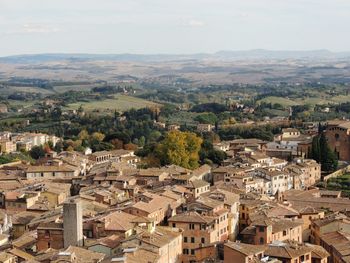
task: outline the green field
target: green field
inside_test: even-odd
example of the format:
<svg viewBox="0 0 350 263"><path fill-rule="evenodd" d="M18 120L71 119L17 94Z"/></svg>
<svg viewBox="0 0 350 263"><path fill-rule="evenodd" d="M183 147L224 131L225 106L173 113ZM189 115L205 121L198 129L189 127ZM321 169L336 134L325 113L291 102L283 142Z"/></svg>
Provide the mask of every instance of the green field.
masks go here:
<svg viewBox="0 0 350 263"><path fill-rule="evenodd" d="M309 97L293 99L271 96L261 99L260 102L263 102L275 104L277 103L282 105L286 107L297 105L306 105L304 104L317 105L335 104L344 103L350 101L350 95L346 96L345 95L333 96L322 96L322 94L321 93L319 97Z"/></svg>
<svg viewBox="0 0 350 263"><path fill-rule="evenodd" d="M262 102L274 104L280 104L284 106L291 106L298 105L300 104L294 101L286 98L281 97L269 96L270 97L266 97L259 101Z"/></svg>
<svg viewBox="0 0 350 263"><path fill-rule="evenodd" d="M113 110L121 111L125 111L133 108L138 109L148 107L153 107L161 105L153 102L138 98L130 96L117 94L114 99L107 99L99 101L81 102L74 103L70 104L65 108L70 110L77 109L81 106L87 111L99 110L108 111L115 111Z"/></svg>
<svg viewBox="0 0 350 263"><path fill-rule="evenodd" d="M2 96L3 95L8 95L13 94L17 92L34 93L38 93L46 95L54 94L54 91L37 87L18 86L9 86L9 87L5 89L1 89Z"/></svg>
<svg viewBox="0 0 350 263"><path fill-rule="evenodd" d="M7 100L7 101L10 105L11 106L19 107L28 108L32 107L33 105L40 102L39 100L28 100L24 101L18 100Z"/></svg>
<svg viewBox="0 0 350 263"><path fill-rule="evenodd" d="M342 191L343 195L348 196L350 196L350 174L346 174L335 178L332 178L327 181L327 186L325 187L329 190L333 190Z"/></svg>
<svg viewBox="0 0 350 263"><path fill-rule="evenodd" d="M73 84L74 85L66 85L58 86L54 86L54 91L58 93L63 93L69 91L89 91L93 88L99 85L93 84L81 84L77 85Z"/></svg>

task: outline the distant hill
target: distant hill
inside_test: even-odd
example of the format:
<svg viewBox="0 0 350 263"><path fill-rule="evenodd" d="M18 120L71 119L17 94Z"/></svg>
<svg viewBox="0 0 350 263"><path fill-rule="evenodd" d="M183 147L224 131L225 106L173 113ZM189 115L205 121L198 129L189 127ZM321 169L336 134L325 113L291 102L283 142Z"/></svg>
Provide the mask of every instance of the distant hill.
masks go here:
<svg viewBox="0 0 350 263"><path fill-rule="evenodd" d="M220 51L213 54L202 53L194 54L151 54L149 55L135 54L63 54L59 53L55 54L44 54L22 55L9 56L5 57L0 57L0 62L5 63L25 63L23 64L41 63L53 61L100 61L98 60L107 61L123 61L146 62L178 61L211 59L216 60L232 60L255 59L333 59L350 58L350 52L332 52L328 50L295 51L277 51L258 49L257 50L235 51Z"/></svg>

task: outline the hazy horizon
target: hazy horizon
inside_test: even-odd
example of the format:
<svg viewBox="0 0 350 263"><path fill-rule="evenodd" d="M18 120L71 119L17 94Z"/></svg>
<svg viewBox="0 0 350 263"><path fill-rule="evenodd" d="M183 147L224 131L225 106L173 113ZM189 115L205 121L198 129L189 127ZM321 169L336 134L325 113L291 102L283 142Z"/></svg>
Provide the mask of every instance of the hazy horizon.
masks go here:
<svg viewBox="0 0 350 263"><path fill-rule="evenodd" d="M261 49L276 51L300 51L329 50L335 52L349 52L350 36L343 33L348 31L350 2L346 0L252 0L247 1L237 0L180 0L176 1L164 0L130 0L126 1L112 0L99 1L95 0L53 0L49 1L39 0L0 0L0 56L31 54L54 54L61 53L72 54L186 54L213 53L224 50L233 51L241 51Z"/></svg>

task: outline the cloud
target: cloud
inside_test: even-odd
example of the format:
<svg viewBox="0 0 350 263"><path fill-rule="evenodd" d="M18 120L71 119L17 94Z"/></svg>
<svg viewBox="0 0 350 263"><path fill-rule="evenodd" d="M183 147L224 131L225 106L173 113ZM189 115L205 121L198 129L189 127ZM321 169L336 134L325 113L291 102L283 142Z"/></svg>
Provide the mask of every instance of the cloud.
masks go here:
<svg viewBox="0 0 350 263"><path fill-rule="evenodd" d="M31 33L40 34L44 34L60 32L62 30L57 27L49 25L33 24L24 24L18 33L22 33L33 34Z"/></svg>
<svg viewBox="0 0 350 263"><path fill-rule="evenodd" d="M200 20L192 19L188 21L185 24L185 26L194 27L201 27L205 26L205 22L204 22Z"/></svg>

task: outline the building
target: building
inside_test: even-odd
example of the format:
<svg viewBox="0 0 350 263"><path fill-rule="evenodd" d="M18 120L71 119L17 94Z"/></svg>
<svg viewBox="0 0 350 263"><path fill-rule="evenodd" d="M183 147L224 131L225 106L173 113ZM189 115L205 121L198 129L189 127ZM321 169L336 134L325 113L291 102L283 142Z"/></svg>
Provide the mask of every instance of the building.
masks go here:
<svg viewBox="0 0 350 263"><path fill-rule="evenodd" d="M69 166L65 164L61 164L57 165L47 165L33 166L29 166L27 170L26 171L26 178L28 179L41 178L54 178L56 177L61 178L68 177L72 177L80 175L80 171L79 169L72 166Z"/></svg>
<svg viewBox="0 0 350 263"><path fill-rule="evenodd" d="M310 246L302 245L296 242L273 242L273 243L269 245L265 251L265 255L271 257L278 259L282 262L285 263L311 263L315 261L312 261L312 249ZM327 260L327 256L325 259Z"/></svg>
<svg viewBox="0 0 350 263"><path fill-rule="evenodd" d="M198 124L197 127L197 131L200 132L211 132L214 128L214 126L210 124Z"/></svg>
<svg viewBox="0 0 350 263"><path fill-rule="evenodd" d="M240 234L242 236L242 240L246 243L253 244L257 245L270 244L276 241L285 241L290 240L298 242L302 242L302 228L303 222L299 220L280 219L272 218L270 219L260 220L252 223L252 224L244 229Z"/></svg>
<svg viewBox="0 0 350 263"><path fill-rule="evenodd" d="M5 263L17 263L17 258L16 256L11 254L7 252L0 252L0 262Z"/></svg>
<svg viewBox="0 0 350 263"><path fill-rule="evenodd" d="M133 215L146 217L154 220L156 224L166 221L170 217L176 214L176 208L182 204L177 202L177 201L167 197L154 194L146 194L140 197L139 196L139 201L124 210L126 212Z"/></svg>
<svg viewBox="0 0 350 263"><path fill-rule="evenodd" d="M4 140L6 141L0 141L0 152L3 153L8 153L15 152L17 149L16 143L12 141L8 140Z"/></svg>
<svg viewBox="0 0 350 263"><path fill-rule="evenodd" d="M64 228L62 223L50 222L46 222L44 223L40 223L38 227L37 228L37 251L44 251L51 248L52 249L60 249L64 248Z"/></svg>
<svg viewBox="0 0 350 263"><path fill-rule="evenodd" d="M81 201L78 199L72 199L63 204L63 219L64 241L64 247L75 246L83 246L83 231L82 214L82 210Z"/></svg>
<svg viewBox="0 0 350 263"><path fill-rule="evenodd" d="M95 152L90 155L89 158L91 160L99 164L100 163L102 163L109 162L112 157L112 156L111 152L107 151L98 151L100 152Z"/></svg>
<svg viewBox="0 0 350 263"><path fill-rule="evenodd" d="M267 148L270 150L286 150L291 151L292 155L295 156L299 156L304 155L306 154L301 151L306 150L303 148L298 146L306 143L307 145L311 142L312 138L312 136L311 135L307 135L301 134L299 130L294 128L285 128L287 129L282 129L282 134L275 136L274 141L267 144Z"/></svg>
<svg viewBox="0 0 350 263"><path fill-rule="evenodd" d="M229 242L224 244L224 263L231 263L234 258L234 262L237 263L241 263L260 262L256 260L260 260L265 257L264 256L265 246L260 246L243 243L237 242Z"/></svg>
<svg viewBox="0 0 350 263"><path fill-rule="evenodd" d="M12 191L10 192L6 192L5 195L5 208L10 211L25 211L29 208L35 205L35 203L39 200L40 194L40 192L31 191L21 192L20 191L14 192L16 191Z"/></svg>
<svg viewBox="0 0 350 263"><path fill-rule="evenodd" d="M310 241L314 244L322 246L330 255L330 262L339 263L347 262L347 259L350 258L350 219L346 216L342 214L338 213L334 213L325 217L321 219L317 219L312 221L311 226L311 230Z"/></svg>
<svg viewBox="0 0 350 263"><path fill-rule="evenodd" d="M7 113L8 111L8 106L6 104L2 103L0 103L0 114L3 113Z"/></svg>
<svg viewBox="0 0 350 263"><path fill-rule="evenodd" d="M201 215L196 212L184 212L186 213L179 214L172 217L168 220L170 226L178 228L183 229L182 252L181 262L192 262L196 259L195 254L195 249L201 246L215 242L220 241L219 235L220 231L218 225L217 218L213 216L207 216Z"/></svg>
<svg viewBox="0 0 350 263"><path fill-rule="evenodd" d="M350 161L350 121L330 121L329 123L328 121L326 128L324 132L327 142L331 149L335 151L337 155L339 160L344 161Z"/></svg>
<svg viewBox="0 0 350 263"><path fill-rule="evenodd" d="M297 159L296 162L290 164L284 168L284 171L290 174L293 178L293 188L296 189L306 189L314 185L321 180L321 165L316 162L316 161L309 159Z"/></svg>

